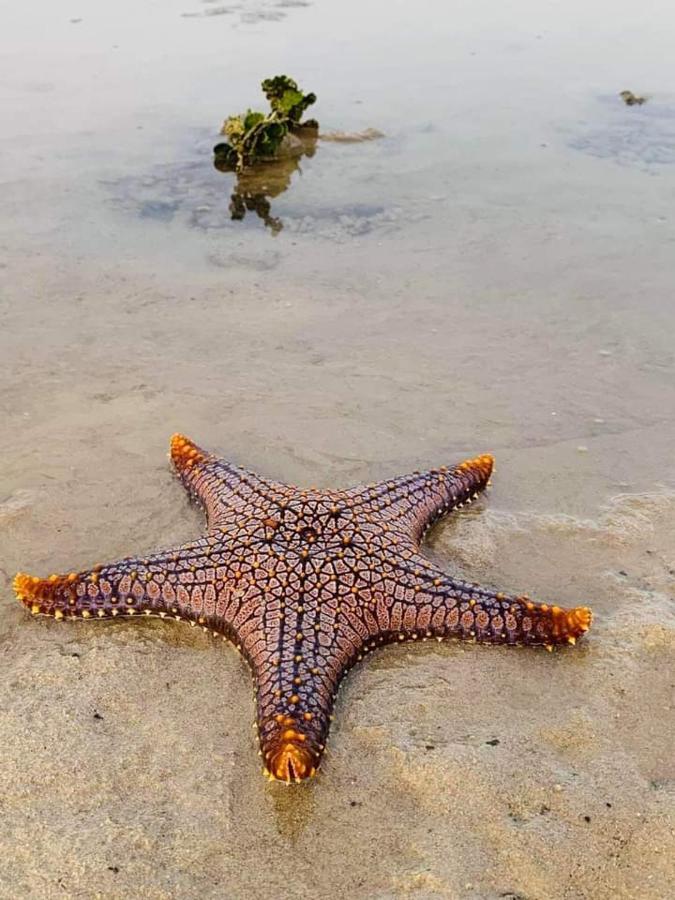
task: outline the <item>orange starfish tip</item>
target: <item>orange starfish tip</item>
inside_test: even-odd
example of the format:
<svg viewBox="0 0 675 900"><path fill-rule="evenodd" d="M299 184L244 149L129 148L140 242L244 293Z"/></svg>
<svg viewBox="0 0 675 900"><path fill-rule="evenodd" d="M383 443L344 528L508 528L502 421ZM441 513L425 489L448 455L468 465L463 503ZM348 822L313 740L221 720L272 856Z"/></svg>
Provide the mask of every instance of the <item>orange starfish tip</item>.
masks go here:
<svg viewBox="0 0 675 900"><path fill-rule="evenodd" d="M282 781L287 783L298 782L313 777L316 773L315 758L311 750L299 742L306 740L305 735L294 730L288 729L282 733L280 741L265 754L266 768L272 780Z"/></svg>
<svg viewBox="0 0 675 900"><path fill-rule="evenodd" d="M170 456L176 467L179 471L191 468L194 464L202 461L206 458L206 454L192 441L181 433L177 433L172 436L170 443Z"/></svg>
<svg viewBox="0 0 675 900"><path fill-rule="evenodd" d="M53 616L59 618L63 618L63 611L59 607L65 606L64 591L67 596L73 596L73 586L78 577L77 573L71 573L67 575L51 575L46 578L40 578L20 572L15 575L13 582L13 588L17 598L21 602L35 615L39 613Z"/></svg>
<svg viewBox="0 0 675 900"><path fill-rule="evenodd" d="M555 606L550 608L550 613L552 620L552 633L557 641L574 645L578 638L582 637L590 628L592 621L592 611L587 607L578 607L570 609L565 609ZM543 605L539 608L544 609Z"/></svg>
<svg viewBox="0 0 675 900"><path fill-rule="evenodd" d="M268 762L268 770L271 776L278 781L284 781L288 784L310 778L316 773L313 757L311 751L290 741L286 741L273 753Z"/></svg>
<svg viewBox="0 0 675 900"><path fill-rule="evenodd" d="M19 600L27 604L31 601L34 595L36 586L40 580L25 573L20 572L15 575L13 582L13 588L16 595Z"/></svg>
<svg viewBox="0 0 675 900"><path fill-rule="evenodd" d="M586 632L591 627L593 615L591 609L587 607L577 607L569 611L569 620L571 625L582 633Z"/></svg>
<svg viewBox="0 0 675 900"><path fill-rule="evenodd" d="M464 461L456 468L461 472L471 472L477 474L480 478L483 484L487 483L494 469L494 458L491 454L487 453Z"/></svg>

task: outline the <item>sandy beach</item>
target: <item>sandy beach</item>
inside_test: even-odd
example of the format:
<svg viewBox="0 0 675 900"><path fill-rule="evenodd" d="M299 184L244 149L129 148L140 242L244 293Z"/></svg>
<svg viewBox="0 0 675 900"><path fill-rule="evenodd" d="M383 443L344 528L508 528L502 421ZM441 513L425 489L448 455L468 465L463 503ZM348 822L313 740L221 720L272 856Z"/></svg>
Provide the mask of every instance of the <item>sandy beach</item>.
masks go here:
<svg viewBox="0 0 675 900"><path fill-rule="evenodd" d="M123 1L113 9L35 7L3 12L0 234L0 408L4 427L0 479L0 812L0 898L460 898L464 900L665 900L674 884L675 400L673 220L675 85L667 60L675 19L665 5L648 25L628 2L608 5L605 17L577 2L545 12L526 0L505 12L464 6L452 15L439 3L394 6L384 21L378 4L242 3L229 8L187 0L161 5ZM252 682L246 665L230 646L177 622L67 623L29 616L12 596L12 574L69 571L176 544L198 535L203 521L169 471L168 438L177 430L233 461L290 484L343 487L493 452L498 462L493 486L477 503L435 526L425 548L435 563L470 580L564 605L589 604L596 615L588 638L560 653L453 643L385 648L353 670L339 695L328 751L317 779L292 788L264 780L256 750ZM315 114L327 129L382 131L386 137L363 144L325 144L271 203L284 227L274 236L254 212L233 223L227 210L233 180L212 168L210 150L224 115L256 102L260 78L286 70L319 96ZM652 94L642 108L627 108L616 95L626 87Z"/></svg>

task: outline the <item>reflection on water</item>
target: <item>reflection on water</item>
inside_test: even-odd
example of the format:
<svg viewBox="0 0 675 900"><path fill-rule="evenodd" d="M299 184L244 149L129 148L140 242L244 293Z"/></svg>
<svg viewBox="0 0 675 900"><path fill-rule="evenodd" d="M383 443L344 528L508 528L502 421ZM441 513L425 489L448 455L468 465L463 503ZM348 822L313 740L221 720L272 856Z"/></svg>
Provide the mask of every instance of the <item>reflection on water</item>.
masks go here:
<svg viewBox="0 0 675 900"><path fill-rule="evenodd" d="M276 198L289 188L294 173L300 170L300 161L305 156L311 158L316 153L317 131L306 132L291 136L293 140L286 155L273 161L265 162L239 172L218 153L218 144L214 149L214 167L223 174L235 174L235 182L229 205L231 220L240 221L245 218L247 211L256 213L273 235L277 234L283 229L284 224L280 217L272 216L270 198Z"/></svg>
<svg viewBox="0 0 675 900"><path fill-rule="evenodd" d="M177 162L155 163L146 170L101 182L112 205L128 215L178 228L187 228L207 233L231 233L247 225L261 228L273 236L280 232L311 235L313 239L342 243L370 234L392 234L408 223L414 223L430 217L431 207L427 194L417 198L407 197L407 206L404 210L396 193L389 188L384 195L373 179L360 178L357 193L350 197L344 188L344 175L367 170L390 151L388 142L373 139L368 132L321 135L321 153L316 153L319 144L306 135L298 153L237 175L207 157L213 142L208 133L195 135L184 158ZM209 259L218 248L209 249Z"/></svg>

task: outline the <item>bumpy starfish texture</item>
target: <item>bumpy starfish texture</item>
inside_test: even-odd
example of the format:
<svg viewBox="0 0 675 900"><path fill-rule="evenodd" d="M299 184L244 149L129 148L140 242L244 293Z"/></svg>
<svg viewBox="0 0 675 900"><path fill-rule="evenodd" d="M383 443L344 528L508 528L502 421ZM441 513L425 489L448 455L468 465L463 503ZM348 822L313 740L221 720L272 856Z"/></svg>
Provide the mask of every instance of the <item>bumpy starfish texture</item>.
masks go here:
<svg viewBox="0 0 675 900"><path fill-rule="evenodd" d="M457 638L491 643L551 646L573 643L590 628L591 612L585 607L566 609L517 596L509 596L454 579L432 565L419 551L425 531L441 516L473 499L486 487L493 468L493 457L485 454L450 468L443 467L345 491L304 490L270 481L209 454L179 434L171 440L171 459L188 492L206 509L206 536L175 549L142 558L129 558L85 572L39 578L20 573L14 579L15 594L34 613L61 619L103 619L137 615L158 616L197 624L232 642L250 662L257 690L257 728L266 774L272 778L295 783L316 774L324 751L338 685L353 664L378 646L408 640Z"/></svg>

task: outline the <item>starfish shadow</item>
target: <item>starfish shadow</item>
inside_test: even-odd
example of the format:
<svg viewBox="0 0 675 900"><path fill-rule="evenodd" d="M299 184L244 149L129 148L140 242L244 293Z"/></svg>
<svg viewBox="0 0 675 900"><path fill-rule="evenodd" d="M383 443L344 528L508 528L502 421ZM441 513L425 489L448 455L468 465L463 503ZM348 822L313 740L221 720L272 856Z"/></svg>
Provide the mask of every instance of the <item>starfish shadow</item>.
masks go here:
<svg viewBox="0 0 675 900"><path fill-rule="evenodd" d="M279 835L293 844L299 840L312 820L315 803L314 793L318 784L315 779L311 779L303 784L301 790L288 790L286 784L280 783L270 783L265 787L274 810L276 824Z"/></svg>

